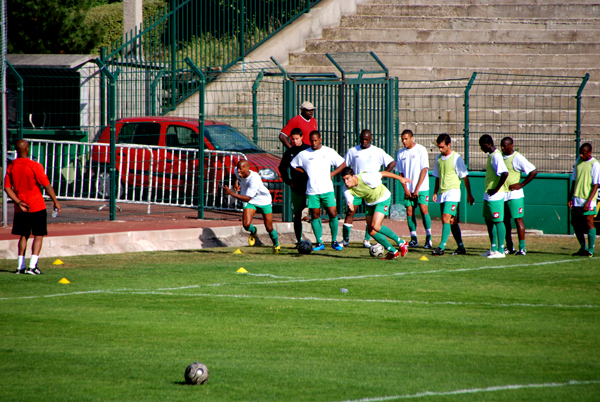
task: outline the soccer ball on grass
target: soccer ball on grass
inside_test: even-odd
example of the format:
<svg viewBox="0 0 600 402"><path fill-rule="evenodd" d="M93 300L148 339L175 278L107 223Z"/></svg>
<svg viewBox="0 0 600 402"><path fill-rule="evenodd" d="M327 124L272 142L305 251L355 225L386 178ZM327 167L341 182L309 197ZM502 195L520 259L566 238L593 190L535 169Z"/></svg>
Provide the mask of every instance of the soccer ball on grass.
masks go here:
<svg viewBox="0 0 600 402"><path fill-rule="evenodd" d="M379 258L383 257L384 253L384 248L381 244L377 243L370 247L370 254L372 257Z"/></svg>
<svg viewBox="0 0 600 402"><path fill-rule="evenodd" d="M209 376L209 372L207 367L203 364L198 362L194 362L187 367L185 373L184 377L187 384L196 385L196 384L200 385L204 385L208 380Z"/></svg>
<svg viewBox="0 0 600 402"><path fill-rule="evenodd" d="M312 251L313 247L311 242L307 240L302 240L298 245L298 252L301 254L310 254Z"/></svg>

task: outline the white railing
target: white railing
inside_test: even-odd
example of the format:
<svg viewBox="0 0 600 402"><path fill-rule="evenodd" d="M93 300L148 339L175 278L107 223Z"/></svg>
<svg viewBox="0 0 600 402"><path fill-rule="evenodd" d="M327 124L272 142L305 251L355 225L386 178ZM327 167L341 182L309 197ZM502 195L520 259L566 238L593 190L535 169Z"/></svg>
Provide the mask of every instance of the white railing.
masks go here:
<svg viewBox="0 0 600 402"><path fill-rule="evenodd" d="M122 203L148 204L148 214L152 205L167 205L193 208L197 208L197 201L199 166L197 149L150 146L131 144L117 144L115 165L117 176L116 201ZM60 141L39 140L31 139L30 144L31 157L42 164L59 199L74 200L104 201L110 199L110 145L102 143L87 143ZM230 210L241 210L241 205L233 198L223 194L221 185L233 186L234 166L239 159L247 159L244 154L236 152L204 150L204 208Z"/></svg>

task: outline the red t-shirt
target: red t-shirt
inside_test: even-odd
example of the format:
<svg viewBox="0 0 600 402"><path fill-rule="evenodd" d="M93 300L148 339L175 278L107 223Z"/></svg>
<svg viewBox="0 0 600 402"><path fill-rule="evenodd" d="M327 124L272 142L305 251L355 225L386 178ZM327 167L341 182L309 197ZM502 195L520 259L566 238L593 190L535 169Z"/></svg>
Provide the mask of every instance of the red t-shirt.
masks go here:
<svg viewBox="0 0 600 402"><path fill-rule="evenodd" d="M281 132L289 137L293 128L300 128L303 134L302 139L304 144L310 145L310 132L317 130L317 122L313 117L309 120L304 119L301 115L298 115L293 118L289 120L287 124L281 131Z"/></svg>
<svg viewBox="0 0 600 402"><path fill-rule="evenodd" d="M44 187L50 184L43 167L40 163L33 161L28 158L17 158L8 166L5 181L5 188L12 188L15 192L20 200L29 205L29 212L37 212L46 209L46 205L41 191L40 186ZM18 205L15 208L15 212L24 212Z"/></svg>

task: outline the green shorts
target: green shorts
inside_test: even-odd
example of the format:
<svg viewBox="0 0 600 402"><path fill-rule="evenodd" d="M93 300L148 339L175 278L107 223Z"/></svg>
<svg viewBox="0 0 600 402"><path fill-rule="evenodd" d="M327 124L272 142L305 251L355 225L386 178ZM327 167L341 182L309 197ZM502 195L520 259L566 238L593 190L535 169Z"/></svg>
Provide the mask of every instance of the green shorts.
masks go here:
<svg viewBox="0 0 600 402"><path fill-rule="evenodd" d="M363 199L359 197L355 196L354 195L353 204L355 206L359 206L363 204Z"/></svg>
<svg viewBox="0 0 600 402"><path fill-rule="evenodd" d="M329 207L336 207L337 205L335 197L334 192L327 192L329 193L314 195L307 195L307 203L309 209L319 209L322 207L328 208Z"/></svg>
<svg viewBox="0 0 600 402"><path fill-rule="evenodd" d="M257 206L250 203L247 203L244 207L244 209L250 209L257 210L262 213L266 215L268 214L272 214L272 206L271 204L263 206Z"/></svg>
<svg viewBox="0 0 600 402"><path fill-rule="evenodd" d="M524 214L524 197L521 197L521 198L505 201L505 211L507 207L510 213L510 217L513 219L523 218Z"/></svg>
<svg viewBox="0 0 600 402"><path fill-rule="evenodd" d="M374 214L376 212L380 212L387 216L389 215L390 206L391 202L391 195L388 199L372 206L366 205L366 216L370 216Z"/></svg>
<svg viewBox="0 0 600 402"><path fill-rule="evenodd" d="M414 199L409 199L405 198L404 201L403 205L406 207L416 207L418 203L419 204L424 205L428 205L429 199L429 192L427 191L425 192L419 192L419 195L416 201L416 203Z"/></svg>
<svg viewBox="0 0 600 402"><path fill-rule="evenodd" d="M484 201L483 210L483 217L488 220L494 222L504 222L504 200L490 201Z"/></svg>
<svg viewBox="0 0 600 402"><path fill-rule="evenodd" d="M452 216L456 216L458 211L458 201L448 201L440 204L440 209L442 214L448 214Z"/></svg>
<svg viewBox="0 0 600 402"><path fill-rule="evenodd" d="M291 192L291 206L292 212L301 212L306 206L307 199L305 194L300 194L293 192Z"/></svg>
<svg viewBox="0 0 600 402"><path fill-rule="evenodd" d="M572 207L571 212L572 219L574 222L576 218L584 216L596 216L597 214L597 207L592 210L586 210L585 211L583 207Z"/></svg>

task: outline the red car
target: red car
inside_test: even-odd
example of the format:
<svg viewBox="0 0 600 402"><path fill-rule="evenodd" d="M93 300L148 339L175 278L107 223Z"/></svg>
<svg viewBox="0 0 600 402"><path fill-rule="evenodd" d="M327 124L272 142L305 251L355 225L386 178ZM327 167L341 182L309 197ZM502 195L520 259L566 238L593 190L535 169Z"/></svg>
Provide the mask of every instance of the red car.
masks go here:
<svg viewBox="0 0 600 402"><path fill-rule="evenodd" d="M119 119L116 123L116 141L117 145L115 165L118 173L119 183L119 198L145 202L149 197L154 201L191 205L198 176L198 120L175 117L136 117ZM205 121L204 132L204 142L205 156L204 164L205 190L205 207L229 207L236 204L231 197L222 195L220 184L232 185L233 170L239 159L245 157L250 163L251 169L258 173L273 195L273 202L281 202L282 192L282 182L277 171L281 158L265 152L232 127L226 124L214 121ZM91 169L87 177L91 180L90 191L95 192L97 197L104 198L108 196L110 187L109 183L110 151L109 146L92 146L91 161ZM110 128L105 128L97 142L103 144L110 144Z"/></svg>

